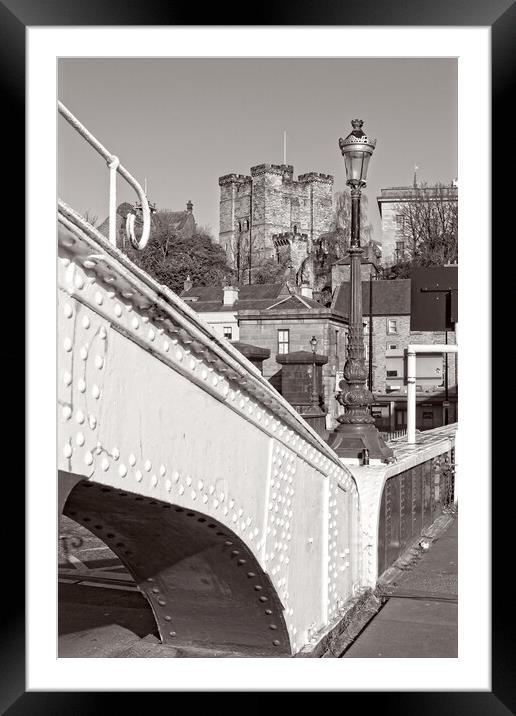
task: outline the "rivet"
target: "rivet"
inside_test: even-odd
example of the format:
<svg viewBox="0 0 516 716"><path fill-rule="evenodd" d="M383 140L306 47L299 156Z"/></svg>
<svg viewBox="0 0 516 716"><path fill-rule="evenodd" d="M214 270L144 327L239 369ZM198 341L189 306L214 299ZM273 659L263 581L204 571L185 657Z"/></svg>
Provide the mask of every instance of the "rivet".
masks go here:
<svg viewBox="0 0 516 716"><path fill-rule="evenodd" d="M158 604L162 606L166 605L166 601L162 599L158 599Z"/></svg>
<svg viewBox="0 0 516 716"><path fill-rule="evenodd" d="M272 630L277 630L277 625L273 624L270 624L269 627Z"/></svg>
<svg viewBox="0 0 516 716"><path fill-rule="evenodd" d="M265 603L266 602L268 601L268 597L264 596L260 596L259 599L260 601Z"/></svg>
<svg viewBox="0 0 516 716"><path fill-rule="evenodd" d="M189 476L186 477L186 482L187 486L190 486L192 483L192 478Z"/></svg>
<svg viewBox="0 0 516 716"><path fill-rule="evenodd" d="M63 407L62 412L63 418L67 420L70 419L71 415L72 415L72 411L71 407L67 405Z"/></svg>
<svg viewBox="0 0 516 716"><path fill-rule="evenodd" d="M178 490L179 494L182 495L184 494L184 487L181 485Z"/></svg>
<svg viewBox="0 0 516 716"><path fill-rule="evenodd" d="M63 453L66 458L70 458L72 454L73 450L71 444L67 443L64 447L63 449Z"/></svg>
<svg viewBox="0 0 516 716"><path fill-rule="evenodd" d="M82 289L84 286L84 280L82 276L80 274L76 273L74 277L74 283L77 289Z"/></svg>
<svg viewBox="0 0 516 716"><path fill-rule="evenodd" d="M83 446L85 442L85 438L82 432L78 432L76 436L76 443L79 447Z"/></svg>
<svg viewBox="0 0 516 716"><path fill-rule="evenodd" d="M151 341L154 341L155 336L155 332L153 329L149 329L148 335L148 339Z"/></svg>
<svg viewBox="0 0 516 716"><path fill-rule="evenodd" d="M165 483L165 487L168 492L170 492L172 488L172 483L170 479L167 479Z"/></svg>
<svg viewBox="0 0 516 716"><path fill-rule="evenodd" d="M132 320L132 325L134 329L138 329L139 327L139 321L137 317L135 315Z"/></svg>
<svg viewBox="0 0 516 716"><path fill-rule="evenodd" d="M196 499L196 493L193 489L191 492L191 499L194 500Z"/></svg>
<svg viewBox="0 0 516 716"><path fill-rule="evenodd" d="M135 467L134 466L136 463L136 456L135 458L134 454L130 454L128 460L129 463L131 467Z"/></svg>
<svg viewBox="0 0 516 716"><path fill-rule="evenodd" d="M219 501L216 499L214 499L213 502L213 506L216 510L217 509L219 505Z"/></svg>
<svg viewBox="0 0 516 716"><path fill-rule="evenodd" d="M154 474L151 479L151 483L152 487L156 487L158 483L158 479L156 475Z"/></svg>
<svg viewBox="0 0 516 716"><path fill-rule="evenodd" d="M173 481L177 483L179 479L179 473L176 469L173 473Z"/></svg>
<svg viewBox="0 0 516 716"><path fill-rule="evenodd" d="M102 461L101 466L103 471L107 471L109 468L109 460L106 458L105 457Z"/></svg>
<svg viewBox="0 0 516 716"><path fill-rule="evenodd" d="M246 560L244 559L240 559L236 561L238 565L242 565L246 564Z"/></svg>
<svg viewBox="0 0 516 716"><path fill-rule="evenodd" d="M231 552L232 556L236 556L241 553L240 552L239 550L234 550Z"/></svg>
<svg viewBox="0 0 516 716"><path fill-rule="evenodd" d="M198 483L198 490L201 491L203 490L204 484L202 480L199 480Z"/></svg>
<svg viewBox="0 0 516 716"><path fill-rule="evenodd" d="M78 382L78 390L82 393L84 393L86 388L86 384L84 379L80 378Z"/></svg>
<svg viewBox="0 0 516 716"><path fill-rule="evenodd" d="M88 355L88 350L86 346L82 346L80 350L80 358L84 361L87 359Z"/></svg>
<svg viewBox="0 0 516 716"><path fill-rule="evenodd" d="M122 307L117 302L114 307L114 312L117 317L120 317L122 314Z"/></svg>
<svg viewBox="0 0 516 716"><path fill-rule="evenodd" d="M274 646L278 646L280 645L280 641L276 639L272 642Z"/></svg>
<svg viewBox="0 0 516 716"><path fill-rule="evenodd" d="M92 395L94 399L98 399L100 396L100 390L98 386L97 385L93 385L92 390Z"/></svg>
<svg viewBox="0 0 516 716"><path fill-rule="evenodd" d="M273 613L271 609L267 609L263 612L267 615L272 615L272 613Z"/></svg>
<svg viewBox="0 0 516 716"><path fill-rule="evenodd" d="M233 542L231 541L225 541L224 545L225 544L227 546L232 546L233 544Z"/></svg>
<svg viewBox="0 0 516 716"><path fill-rule="evenodd" d="M90 319L88 315L84 315L82 319L82 325L85 329L89 329L90 325Z"/></svg>
<svg viewBox="0 0 516 716"><path fill-rule="evenodd" d="M105 327L106 326L101 326L99 330L99 337L104 340L105 339L107 338L107 331Z"/></svg>
<svg viewBox="0 0 516 716"><path fill-rule="evenodd" d="M151 472L150 471L152 467L152 464L150 460L146 460L144 464L144 468L147 472Z"/></svg>
<svg viewBox="0 0 516 716"><path fill-rule="evenodd" d="M262 586L258 585L255 585L254 587L255 591L261 591L263 589Z"/></svg>
<svg viewBox="0 0 516 716"><path fill-rule="evenodd" d="M141 482L143 475L141 471L140 470L136 470L135 475L135 479L139 482Z"/></svg>
<svg viewBox="0 0 516 716"><path fill-rule="evenodd" d="M71 305L67 303L67 304L64 305L63 310L65 317L70 318L72 317L73 313L73 309Z"/></svg>
<svg viewBox="0 0 516 716"><path fill-rule="evenodd" d="M112 449L111 454L113 458L113 459L118 460L120 456L120 452L119 450L116 446Z"/></svg>
<svg viewBox="0 0 516 716"><path fill-rule="evenodd" d="M104 360L102 356L98 355L95 358L95 365L98 369L102 369L104 364Z"/></svg>
<svg viewBox="0 0 516 716"><path fill-rule="evenodd" d="M257 575L253 572L248 572L247 575L248 578L253 578Z"/></svg>
<svg viewBox="0 0 516 716"><path fill-rule="evenodd" d="M167 615L165 617L164 615L164 620L169 621L171 621L172 617L171 619L171 616Z"/></svg>
<svg viewBox="0 0 516 716"><path fill-rule="evenodd" d="M120 464L118 471L120 476L124 478L127 474L127 468L124 463Z"/></svg>
<svg viewBox="0 0 516 716"><path fill-rule="evenodd" d="M159 469L160 475L163 476L166 474L166 467L163 465L161 465Z"/></svg>
<svg viewBox="0 0 516 716"><path fill-rule="evenodd" d="M95 300L98 305L102 305L103 301L103 297L101 293L100 292L96 292L95 296Z"/></svg>
<svg viewBox="0 0 516 716"><path fill-rule="evenodd" d="M93 458L94 460L92 453L88 451L84 456L84 463L85 461L86 465L91 465L93 462Z"/></svg>
<svg viewBox="0 0 516 716"><path fill-rule="evenodd" d="M176 636L176 632L174 631L170 631L169 634L171 637L175 637Z"/></svg>

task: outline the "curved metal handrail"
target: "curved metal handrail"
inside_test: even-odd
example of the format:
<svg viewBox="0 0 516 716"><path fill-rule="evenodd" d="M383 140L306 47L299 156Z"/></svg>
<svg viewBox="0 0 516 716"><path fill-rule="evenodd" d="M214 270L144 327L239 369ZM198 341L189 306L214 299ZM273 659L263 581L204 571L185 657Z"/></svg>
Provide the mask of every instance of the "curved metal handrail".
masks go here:
<svg viewBox="0 0 516 716"><path fill-rule="evenodd" d="M58 100L58 111L68 122L107 162L110 172L109 226L109 240L111 244L116 245L116 175L117 171L136 192L141 203L143 224L142 234L139 240L134 235L134 220L131 225L132 230L127 232L135 249L142 250L146 246L150 233L150 210L148 200L142 187L139 183L120 163L119 158L108 151L67 108L62 102Z"/></svg>

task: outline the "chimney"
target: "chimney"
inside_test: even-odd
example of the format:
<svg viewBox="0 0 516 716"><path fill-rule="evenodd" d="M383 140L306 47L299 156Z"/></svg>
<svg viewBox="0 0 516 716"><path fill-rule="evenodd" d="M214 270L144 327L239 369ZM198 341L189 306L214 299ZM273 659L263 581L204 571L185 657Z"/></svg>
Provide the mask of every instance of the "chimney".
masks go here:
<svg viewBox="0 0 516 716"><path fill-rule="evenodd" d="M184 282L184 291L188 291L189 290L193 287L193 283L190 278L190 275L188 275L186 280Z"/></svg>
<svg viewBox="0 0 516 716"><path fill-rule="evenodd" d="M303 283L301 286L301 296L305 298L313 299L313 288L307 283Z"/></svg>
<svg viewBox="0 0 516 716"><path fill-rule="evenodd" d="M224 294L223 303L224 306L233 306L237 302L238 298L239 291L238 287L230 286L224 286L223 290Z"/></svg>
<svg viewBox="0 0 516 716"><path fill-rule="evenodd" d="M193 204L190 199L189 201L188 199L187 206L187 211L191 213L193 210Z"/></svg>

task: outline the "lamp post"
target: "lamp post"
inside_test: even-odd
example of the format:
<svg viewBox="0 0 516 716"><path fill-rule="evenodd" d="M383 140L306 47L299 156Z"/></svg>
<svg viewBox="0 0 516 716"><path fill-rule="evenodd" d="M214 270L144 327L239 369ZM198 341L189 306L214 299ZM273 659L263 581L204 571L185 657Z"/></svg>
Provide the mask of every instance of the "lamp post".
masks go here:
<svg viewBox="0 0 516 716"><path fill-rule="evenodd" d="M319 408L319 398L317 388L316 363L316 356L317 340L315 336L310 339L310 343L312 350L313 357L312 366L312 385L311 402L314 408Z"/></svg>
<svg viewBox="0 0 516 716"><path fill-rule="evenodd" d="M339 138L339 147L344 158L347 180L347 185L351 187L351 238L349 251L350 261L350 297L347 357L344 367L344 379L339 384L341 391L336 398L346 411L337 419L340 424L331 435L328 441L339 457L355 460L363 458L366 453L370 458L389 462L393 457L393 451L386 446L374 424L374 420L369 411L374 398L366 386L367 372L365 364L364 336L362 306L361 258L363 251L360 245L360 211L361 189L365 187L368 165L376 144L376 139L368 138L362 129L363 121L354 118L351 122L353 129L346 139Z"/></svg>

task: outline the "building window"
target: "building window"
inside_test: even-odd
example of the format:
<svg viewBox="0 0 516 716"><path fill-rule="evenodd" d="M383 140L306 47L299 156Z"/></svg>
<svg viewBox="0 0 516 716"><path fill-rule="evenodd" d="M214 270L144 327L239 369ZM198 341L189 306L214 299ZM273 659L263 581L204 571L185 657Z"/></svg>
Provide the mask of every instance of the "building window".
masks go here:
<svg viewBox="0 0 516 716"><path fill-rule="evenodd" d="M386 344L387 351L388 350L396 350L398 349L398 345L399 344L390 342Z"/></svg>
<svg viewBox="0 0 516 716"><path fill-rule="evenodd" d="M404 226L404 217L405 216L397 214L399 215L396 215L396 225L397 229L402 230L403 230Z"/></svg>
<svg viewBox="0 0 516 716"><path fill-rule="evenodd" d="M289 329L279 329L278 332L278 354L285 354L289 352Z"/></svg>
<svg viewBox="0 0 516 716"><path fill-rule="evenodd" d="M387 377L397 377L398 375L398 371L396 370L387 370L386 373Z"/></svg>
<svg viewBox="0 0 516 716"><path fill-rule="evenodd" d="M396 334L397 332L397 320L395 319L387 319L387 333L390 334Z"/></svg>
<svg viewBox="0 0 516 716"><path fill-rule="evenodd" d="M224 338L229 339L227 340L232 340L232 327L230 326L224 326L223 329L223 334Z"/></svg>

